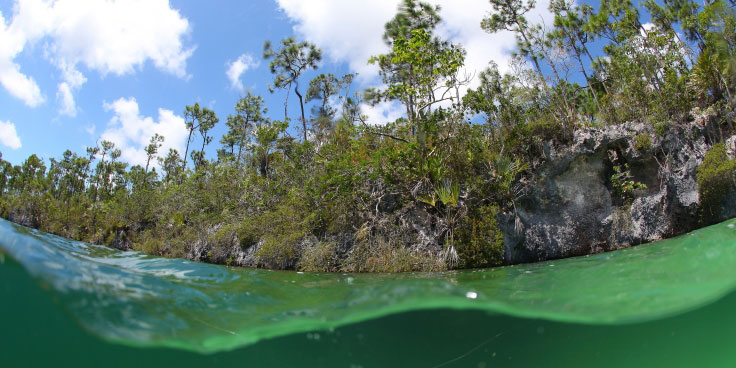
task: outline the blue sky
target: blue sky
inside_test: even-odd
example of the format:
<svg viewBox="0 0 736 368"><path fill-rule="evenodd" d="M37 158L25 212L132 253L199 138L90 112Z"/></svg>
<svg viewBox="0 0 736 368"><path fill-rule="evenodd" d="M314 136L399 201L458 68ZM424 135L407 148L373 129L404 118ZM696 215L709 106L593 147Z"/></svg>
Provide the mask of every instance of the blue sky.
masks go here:
<svg viewBox="0 0 736 368"><path fill-rule="evenodd" d="M212 157L226 128L224 123L238 98L248 90L263 95L267 102L271 119L282 119L284 92L269 93L267 87L272 79L267 62L261 59L263 42L292 36L315 43L325 52L320 70L304 75L302 86L319 73L361 73L354 90L379 84L375 69L366 64L368 57L386 51L381 39L383 24L394 15L399 0L309 0L207 1L159 0L0 0L0 149L5 160L18 165L33 152L46 159L59 156L67 149L80 153L100 139L112 139L123 152L123 158L132 164L144 164L142 150L151 135L158 133L166 137L163 153L171 146L183 152L184 138L182 112L185 106L197 102L216 111L220 121L214 132L215 140L207 154ZM492 58L503 66L514 44L513 35L488 35L479 28L480 19L491 9L486 0L465 0L461 7L451 0L439 0L445 21L438 31L442 36L464 45L469 51L466 64L468 74L478 73ZM392 120L400 116L400 108L390 103L374 107L365 106L363 111L374 124ZM295 118L299 112L296 97L290 99L290 116ZM550 19L544 10L547 1L540 1L535 16ZM230 69L240 59L240 68Z"/></svg>

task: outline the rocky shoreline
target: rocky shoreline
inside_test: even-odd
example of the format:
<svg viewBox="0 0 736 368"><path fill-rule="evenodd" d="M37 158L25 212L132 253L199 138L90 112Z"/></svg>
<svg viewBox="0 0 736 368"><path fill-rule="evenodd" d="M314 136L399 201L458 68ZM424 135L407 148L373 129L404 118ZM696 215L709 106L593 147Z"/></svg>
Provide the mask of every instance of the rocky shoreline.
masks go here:
<svg viewBox="0 0 736 368"><path fill-rule="evenodd" d="M610 251L680 235L705 225L701 220L700 203L696 181L696 169L703 162L706 152L720 139L726 141L730 157L734 159L734 144L736 136L722 137L716 120L706 115L688 124L674 127L661 137L654 133L653 125L635 122L595 129L578 130L570 147L561 148L545 144L545 156L535 167L535 176L516 205L516 214L503 214L500 222L505 240L505 263L510 264L533 262ZM631 181L646 184L646 189L636 190L630 198L623 198L615 192L611 181L615 165L630 168ZM721 211L710 218L711 224L736 216L736 193L731 190ZM636 138L642 136L650 137L651 145L644 150L636 148Z"/></svg>

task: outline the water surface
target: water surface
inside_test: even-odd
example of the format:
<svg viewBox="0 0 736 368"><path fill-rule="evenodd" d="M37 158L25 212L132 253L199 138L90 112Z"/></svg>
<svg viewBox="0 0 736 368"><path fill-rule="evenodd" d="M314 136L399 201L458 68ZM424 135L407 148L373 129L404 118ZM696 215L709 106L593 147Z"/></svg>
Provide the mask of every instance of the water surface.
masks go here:
<svg viewBox="0 0 736 368"><path fill-rule="evenodd" d="M209 366L215 364L245 366L332 366L339 367L436 366L475 367L508 366L728 366L736 366L736 293L736 221L732 220L676 238L612 253L529 265L462 272L398 274L317 274L239 269L160 258L76 242L0 221L0 314L4 320L0 336L1 360L12 366L47 366L55 361L74 366Z"/></svg>

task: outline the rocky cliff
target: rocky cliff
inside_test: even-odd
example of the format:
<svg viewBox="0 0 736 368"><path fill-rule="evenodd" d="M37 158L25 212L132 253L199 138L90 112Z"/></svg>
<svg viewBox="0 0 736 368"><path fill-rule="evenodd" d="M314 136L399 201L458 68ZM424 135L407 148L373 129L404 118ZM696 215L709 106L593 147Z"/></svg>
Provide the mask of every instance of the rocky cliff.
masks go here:
<svg viewBox="0 0 736 368"><path fill-rule="evenodd" d="M534 166L534 176L517 200L515 213L502 215L500 221L505 240L505 261L510 264L533 262L608 251L674 236L693 230L702 225L696 179L696 169L713 143L725 139L729 153L733 158L736 136L726 138L713 117L705 115L688 124L671 128L662 137L654 133L652 125L634 122L604 128L579 130L575 133L573 143L562 147L546 143L543 157ZM629 169L629 183L643 183L647 188L631 189L624 196L612 181L617 167L622 171ZM736 195L730 192L722 212L714 215L712 221L723 220L736 216Z"/></svg>

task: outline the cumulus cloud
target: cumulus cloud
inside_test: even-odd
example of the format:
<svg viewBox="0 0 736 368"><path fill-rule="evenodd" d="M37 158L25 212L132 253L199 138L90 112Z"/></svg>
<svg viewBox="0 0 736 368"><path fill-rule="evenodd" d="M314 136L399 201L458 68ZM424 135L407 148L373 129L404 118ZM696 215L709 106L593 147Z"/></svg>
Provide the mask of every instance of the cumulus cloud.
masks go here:
<svg viewBox="0 0 736 368"><path fill-rule="evenodd" d="M295 23L294 30L300 36L318 45L335 62L346 62L351 70L362 74L360 79L365 84L376 84L377 69L367 64L368 57L389 51L382 39L385 23L395 15L400 0L371 1L361 2L338 0L315 0L307 2L298 0L277 0L280 9ZM440 15L443 19L437 30L438 35L453 42L461 44L468 51L466 59L464 72L471 76L475 75L487 67L489 61L495 61L502 71L507 70L510 53L516 46L515 36L510 32L501 32L491 35L480 29L481 20L493 10L487 0L466 0L461 3L451 0L427 0L441 7ZM532 24L542 21L550 25L553 18L547 9L550 0L540 0L527 17Z"/></svg>
<svg viewBox="0 0 736 368"><path fill-rule="evenodd" d="M374 1L314 0L310 1L292 0L277 0L281 10L295 23L294 30L302 37L318 45L333 62L347 62L351 70L360 73L362 79L366 80L377 75L377 69L373 66L368 65L367 61L371 56L386 52L388 50L382 39L385 24L395 15L399 0Z"/></svg>
<svg viewBox="0 0 736 368"><path fill-rule="evenodd" d="M113 116L107 125L106 130L102 133L101 138L113 142L122 152L121 158L130 164L145 166L147 158L144 148L149 144L151 136L157 133L165 138L162 146L159 150L159 155L164 156L171 147L183 153L187 132L184 118L174 114L171 110L163 109L158 109L158 122L151 117L141 116L136 98L121 98L111 103L104 103L103 106L106 111L112 112ZM152 166L157 164L153 161Z"/></svg>
<svg viewBox="0 0 736 368"><path fill-rule="evenodd" d="M0 121L0 143L14 150L20 149L22 147L20 139L18 135L14 124L10 122L6 122Z"/></svg>
<svg viewBox="0 0 736 368"><path fill-rule="evenodd" d="M57 98L60 104L59 111L60 114L69 116L70 117L75 117L77 110L75 101L72 92L70 85L66 82L63 82L58 85Z"/></svg>
<svg viewBox="0 0 736 368"><path fill-rule="evenodd" d="M9 25L0 14L0 82L7 91L30 106L36 106L44 101L39 87L32 78L23 74L14 60L26 46L44 40L46 47L46 58L60 69L62 82L58 87L57 98L61 105L60 112L72 116L76 110L72 93L85 83L86 79L78 69L80 65L104 75L111 74L121 75L132 73L150 60L156 68L183 78L187 77L186 62L193 52L193 48L184 46L183 40L189 31L189 21L171 7L168 0L15 0L14 11Z"/></svg>
<svg viewBox="0 0 736 368"><path fill-rule="evenodd" d="M405 115L404 107L396 101L390 102L382 102L374 106L366 104L361 104L361 113L367 117L367 123L378 125L383 125L396 120Z"/></svg>
<svg viewBox="0 0 736 368"><path fill-rule="evenodd" d="M59 113L71 117L75 117L77 112L76 104L74 98L73 93L81 87L88 79L80 72L73 67L68 66L64 61L59 66L61 70L63 82L58 85L57 96L57 100L59 104Z"/></svg>
<svg viewBox="0 0 736 368"><path fill-rule="evenodd" d="M232 88L233 88L243 92L244 88L242 81L240 79L243 73L250 69L255 68L259 65L259 62L253 58L253 56L246 54L241 54L236 61L227 63L228 68L226 72L227 76L231 83Z"/></svg>
<svg viewBox="0 0 736 368"><path fill-rule="evenodd" d="M23 49L25 42L25 37L7 26L5 19L0 12L0 84L13 96L21 100L27 105L31 107L37 106L45 101L40 89L34 79L23 74L20 70L20 66L12 61Z"/></svg>

